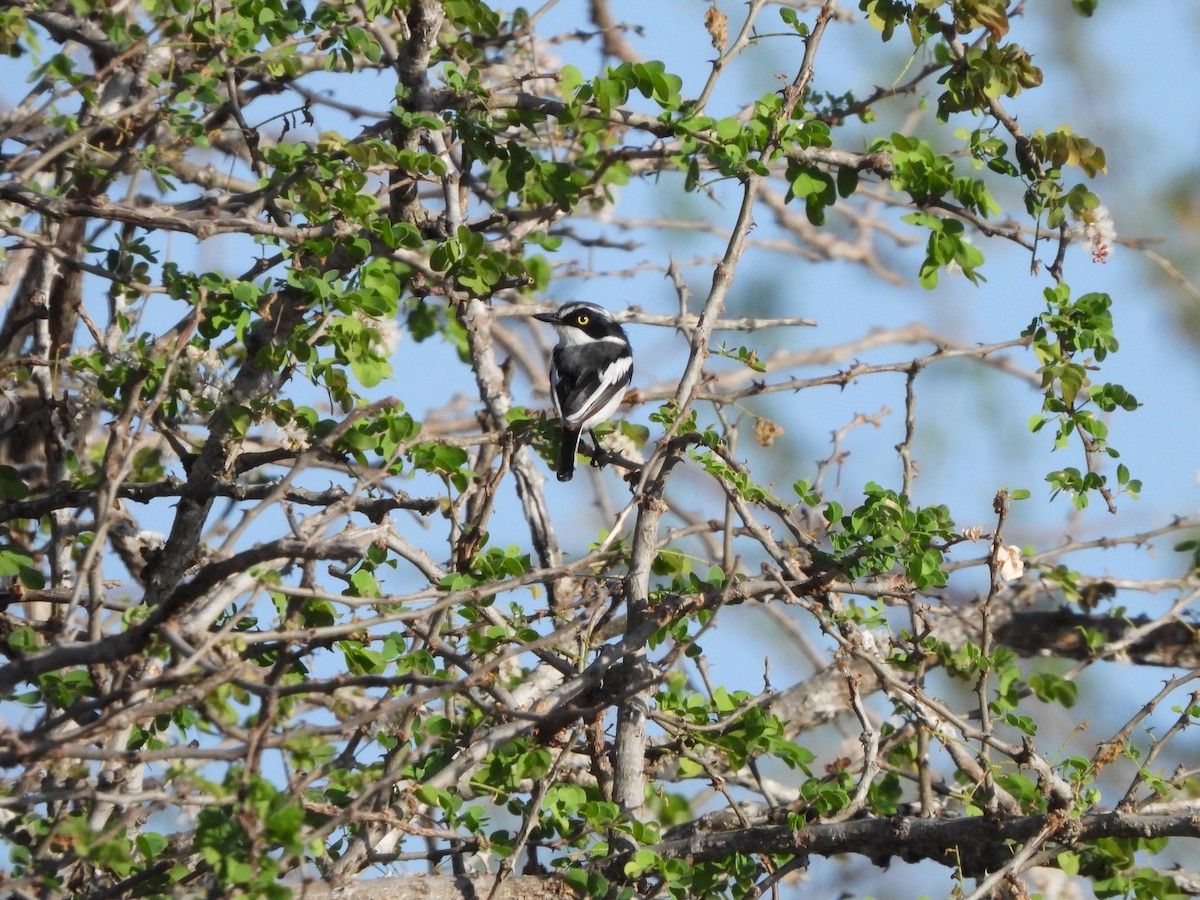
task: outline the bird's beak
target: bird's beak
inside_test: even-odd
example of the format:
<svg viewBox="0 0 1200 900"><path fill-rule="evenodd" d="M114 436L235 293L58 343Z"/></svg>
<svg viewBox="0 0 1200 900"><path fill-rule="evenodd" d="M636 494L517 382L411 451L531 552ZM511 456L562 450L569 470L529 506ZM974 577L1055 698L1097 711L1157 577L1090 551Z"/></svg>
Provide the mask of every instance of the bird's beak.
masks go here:
<svg viewBox="0 0 1200 900"><path fill-rule="evenodd" d="M559 319L558 314L555 310L554 312L538 313L533 315L533 318L554 325L559 324Z"/></svg>

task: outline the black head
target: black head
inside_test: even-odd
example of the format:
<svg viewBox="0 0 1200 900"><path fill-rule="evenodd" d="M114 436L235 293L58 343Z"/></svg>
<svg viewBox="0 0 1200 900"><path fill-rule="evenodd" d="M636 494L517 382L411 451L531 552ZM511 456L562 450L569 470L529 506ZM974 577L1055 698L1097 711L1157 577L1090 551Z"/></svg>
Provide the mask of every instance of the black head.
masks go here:
<svg viewBox="0 0 1200 900"><path fill-rule="evenodd" d="M609 311L595 304L578 301L573 301L563 304L556 312L535 314L534 318L554 325L564 337L573 333L577 334L581 333L587 337L596 340L611 336L624 338L623 329L613 318Z"/></svg>

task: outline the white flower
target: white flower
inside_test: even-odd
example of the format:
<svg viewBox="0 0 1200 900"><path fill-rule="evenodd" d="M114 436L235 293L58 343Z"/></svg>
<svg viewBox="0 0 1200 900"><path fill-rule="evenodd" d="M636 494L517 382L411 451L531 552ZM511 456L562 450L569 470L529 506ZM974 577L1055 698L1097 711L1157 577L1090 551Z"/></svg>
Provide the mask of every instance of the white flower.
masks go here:
<svg viewBox="0 0 1200 900"><path fill-rule="evenodd" d="M1020 578L1024 573L1024 565L1021 548L1015 545L1009 545L998 550L996 556L996 562L1000 579L1006 582Z"/></svg>
<svg viewBox="0 0 1200 900"><path fill-rule="evenodd" d="M1083 900L1083 893L1077 885L1062 870L1045 867L1030 868L1023 876L1035 890L1044 897L1052 897L1058 900Z"/></svg>
<svg viewBox="0 0 1200 900"><path fill-rule="evenodd" d="M402 332L398 321L394 318L374 319L370 324L377 334L377 342L384 357L390 357L395 351L402 337Z"/></svg>
<svg viewBox="0 0 1200 900"><path fill-rule="evenodd" d="M1081 223L1076 232L1088 245L1092 253L1094 262L1106 263L1113 250L1113 245L1117 237L1115 225L1106 206L1098 205L1095 209L1085 211L1078 216Z"/></svg>
<svg viewBox="0 0 1200 900"><path fill-rule="evenodd" d="M219 403L223 396L223 390L219 385L212 383L205 383L200 392L200 397L212 403Z"/></svg>
<svg viewBox="0 0 1200 900"><path fill-rule="evenodd" d="M211 347L206 349L190 343L184 347L183 357L186 364L193 369L204 368L215 371L221 369L221 361L218 353Z"/></svg>
<svg viewBox="0 0 1200 900"><path fill-rule="evenodd" d="M187 377L190 382L190 386L179 391L181 397L186 403L198 397L213 403L219 403L230 385L229 380L225 377L220 357L216 350L212 348L205 349L189 343L184 349L181 364L181 370Z"/></svg>
<svg viewBox="0 0 1200 900"><path fill-rule="evenodd" d="M395 317L377 318L356 310L353 317L365 326L372 334L372 341L383 357L390 357L395 351L401 339L402 333L399 323Z"/></svg>
<svg viewBox="0 0 1200 900"><path fill-rule="evenodd" d="M306 450L310 444L310 435L305 429L292 422L288 422L278 427L277 431L281 445L289 449L300 451Z"/></svg>

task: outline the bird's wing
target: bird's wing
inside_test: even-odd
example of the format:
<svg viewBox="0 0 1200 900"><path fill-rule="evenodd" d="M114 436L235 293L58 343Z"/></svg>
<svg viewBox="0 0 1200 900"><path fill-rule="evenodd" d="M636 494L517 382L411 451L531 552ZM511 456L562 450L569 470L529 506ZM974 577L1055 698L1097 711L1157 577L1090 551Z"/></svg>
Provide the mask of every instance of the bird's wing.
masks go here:
<svg viewBox="0 0 1200 900"><path fill-rule="evenodd" d="M598 341L592 344L567 348L567 353L556 350L552 378L556 407L562 420L570 427L581 427L610 404L632 380L632 357L626 346L607 341Z"/></svg>

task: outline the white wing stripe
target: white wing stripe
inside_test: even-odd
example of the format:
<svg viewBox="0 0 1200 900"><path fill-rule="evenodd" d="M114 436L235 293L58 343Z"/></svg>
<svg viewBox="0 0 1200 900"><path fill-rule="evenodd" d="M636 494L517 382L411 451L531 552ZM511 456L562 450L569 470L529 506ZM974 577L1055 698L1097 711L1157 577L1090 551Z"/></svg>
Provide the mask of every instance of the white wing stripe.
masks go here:
<svg viewBox="0 0 1200 900"><path fill-rule="evenodd" d="M556 413L560 419L563 419L562 410L560 405L557 387L560 380L558 372L556 367L551 366L550 373L550 384L551 388L550 393Z"/></svg>
<svg viewBox="0 0 1200 900"><path fill-rule="evenodd" d="M582 427L600 421L601 415L607 416L617 408L621 398L619 393L615 393L629 375L632 367L632 357L624 356L615 361L607 367L597 388L575 412L564 420L569 427Z"/></svg>

